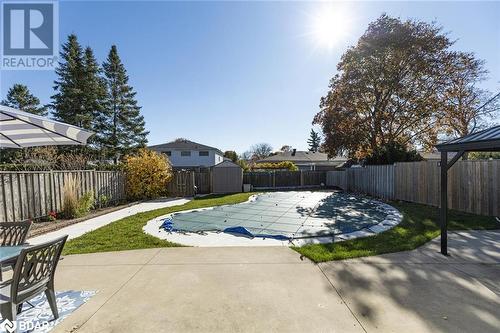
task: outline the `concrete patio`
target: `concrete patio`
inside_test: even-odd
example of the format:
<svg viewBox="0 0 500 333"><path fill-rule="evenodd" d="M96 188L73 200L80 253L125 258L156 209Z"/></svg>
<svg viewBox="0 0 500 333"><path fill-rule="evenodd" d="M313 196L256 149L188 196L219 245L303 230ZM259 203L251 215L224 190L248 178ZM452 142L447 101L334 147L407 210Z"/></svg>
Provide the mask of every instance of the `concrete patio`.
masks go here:
<svg viewBox="0 0 500 333"><path fill-rule="evenodd" d="M340 332L499 332L500 325L500 231L450 233L449 241L451 257L444 257L439 254L439 238L414 251L316 265L286 247L188 248L170 248L68 256L61 261L56 277L56 289L61 290L99 290L98 294L55 328L54 332L190 332L194 331L215 332L309 331Z"/></svg>

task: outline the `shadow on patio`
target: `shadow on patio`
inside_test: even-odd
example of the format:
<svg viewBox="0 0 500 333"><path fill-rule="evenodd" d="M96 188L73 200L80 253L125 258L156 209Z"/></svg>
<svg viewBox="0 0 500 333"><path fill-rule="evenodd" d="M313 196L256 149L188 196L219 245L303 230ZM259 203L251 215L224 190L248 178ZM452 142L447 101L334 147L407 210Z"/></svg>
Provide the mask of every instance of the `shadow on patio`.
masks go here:
<svg viewBox="0 0 500 333"><path fill-rule="evenodd" d="M436 331L454 332L458 331L473 332L498 332L500 328L500 232L463 232L450 234L451 257L444 257L439 254L439 238L414 251L390 254L381 256L318 264L322 270L343 298L367 331L403 331L407 332Z"/></svg>

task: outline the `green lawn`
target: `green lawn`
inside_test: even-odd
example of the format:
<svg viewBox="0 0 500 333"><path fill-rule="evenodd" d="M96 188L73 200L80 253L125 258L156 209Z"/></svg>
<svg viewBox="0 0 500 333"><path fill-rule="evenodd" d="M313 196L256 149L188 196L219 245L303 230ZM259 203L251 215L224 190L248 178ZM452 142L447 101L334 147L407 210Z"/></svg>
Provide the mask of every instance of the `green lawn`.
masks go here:
<svg viewBox="0 0 500 333"><path fill-rule="evenodd" d="M76 254L100 252L165 247L175 247L181 245L166 241L144 233L142 229L145 224L150 220L156 217L170 213L185 210L207 207L230 204L240 203L246 201L254 193L240 193L229 195L213 195L197 198L185 204L177 206L164 208L146 212L127 217L73 239L67 242L64 249L63 254Z"/></svg>
<svg viewBox="0 0 500 333"><path fill-rule="evenodd" d="M390 204L399 209L403 216L403 221L395 227L387 231L374 236L362 238L341 242L329 244L320 244L308 245L300 247L293 247L296 251L307 257L315 262L320 262L375 255L379 254L409 250L417 248L440 234L438 214L438 209L433 207L418 204L406 203L396 203L394 202ZM449 211L449 230L492 229L500 229L500 224L492 217L481 216L454 211Z"/></svg>

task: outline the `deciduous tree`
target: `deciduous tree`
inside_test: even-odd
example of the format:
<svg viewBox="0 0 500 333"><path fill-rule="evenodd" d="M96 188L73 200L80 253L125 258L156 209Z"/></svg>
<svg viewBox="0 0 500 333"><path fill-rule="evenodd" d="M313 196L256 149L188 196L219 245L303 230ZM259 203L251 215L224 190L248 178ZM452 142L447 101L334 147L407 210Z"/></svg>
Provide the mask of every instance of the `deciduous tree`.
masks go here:
<svg viewBox="0 0 500 333"><path fill-rule="evenodd" d="M272 152L272 146L266 143L260 143L252 146L250 149L251 154L253 159L262 159L269 156Z"/></svg>
<svg viewBox="0 0 500 333"><path fill-rule="evenodd" d="M438 112L443 106L441 95L446 82L445 71L448 48L453 44L437 25L410 20L404 21L384 15L371 24L355 46L350 48L342 57L337 67L339 73L331 79L329 93L320 100L320 111L315 117L313 123L320 125L324 134L324 148L332 156L344 153L360 158L370 155L377 147L396 143L406 146L418 145L427 146L435 144L438 133Z"/></svg>
<svg viewBox="0 0 500 333"><path fill-rule="evenodd" d="M288 152L292 151L292 146L288 145L283 145L280 149L281 152Z"/></svg>
<svg viewBox="0 0 500 333"><path fill-rule="evenodd" d="M499 93L494 98L490 92L479 87L481 82L485 80L488 73L484 66L484 61L477 59L472 53L456 52L452 52L449 56L449 63L447 67L447 81L443 96L444 100L443 114L441 124L449 137L459 137L464 136L480 128L485 127L485 121L491 118L500 108L499 101Z"/></svg>
<svg viewBox="0 0 500 333"><path fill-rule="evenodd" d="M231 159L232 162L236 162L238 159L238 154L234 151L225 151L224 153L224 157Z"/></svg>

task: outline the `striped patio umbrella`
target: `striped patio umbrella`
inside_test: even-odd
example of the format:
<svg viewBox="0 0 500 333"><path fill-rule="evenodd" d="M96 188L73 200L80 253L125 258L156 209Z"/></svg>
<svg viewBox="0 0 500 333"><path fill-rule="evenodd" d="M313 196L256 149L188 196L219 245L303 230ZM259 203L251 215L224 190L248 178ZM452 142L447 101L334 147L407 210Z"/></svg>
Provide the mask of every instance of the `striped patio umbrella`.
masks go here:
<svg viewBox="0 0 500 333"><path fill-rule="evenodd" d="M82 129L78 127L28 113L12 108L0 105L0 148L18 148L55 145L85 145L88 139L93 133Z"/></svg>

